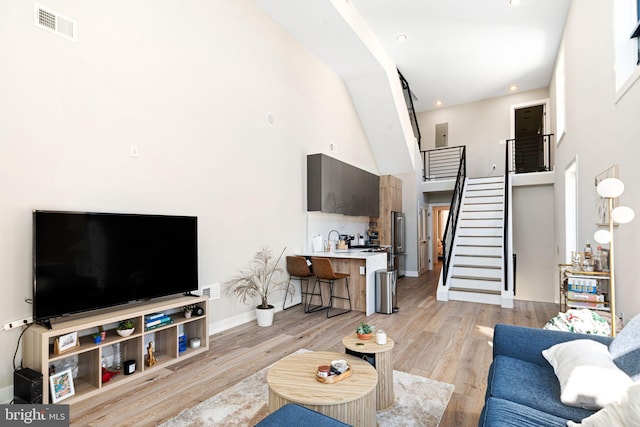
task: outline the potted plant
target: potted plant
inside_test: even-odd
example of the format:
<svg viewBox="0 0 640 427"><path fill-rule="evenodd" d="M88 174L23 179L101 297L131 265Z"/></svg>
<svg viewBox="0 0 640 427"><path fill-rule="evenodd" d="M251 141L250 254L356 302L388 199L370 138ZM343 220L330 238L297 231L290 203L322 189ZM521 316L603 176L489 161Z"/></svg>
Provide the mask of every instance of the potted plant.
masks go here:
<svg viewBox="0 0 640 427"><path fill-rule="evenodd" d="M284 269L278 265L284 254L286 247L285 247L275 262L270 249L264 247L256 253L246 269L240 270L238 275L234 277L229 281L225 283L227 293L232 294L238 297L242 303L246 304L258 297L261 302L256 308L256 317L259 326L270 326L273 321L274 309L273 305L269 304L269 297L274 293L286 290L285 298L290 295L294 295L295 289L284 275Z"/></svg>
<svg viewBox="0 0 640 427"><path fill-rule="evenodd" d="M135 327L135 323L130 319L120 321L118 325L117 330L118 335L123 336L121 337L126 337L130 335L134 332Z"/></svg>
<svg viewBox="0 0 640 427"><path fill-rule="evenodd" d="M371 339L374 328L374 327L370 325L363 322L361 322L359 326L356 329L356 333L358 338L363 340L367 340Z"/></svg>
<svg viewBox="0 0 640 427"><path fill-rule="evenodd" d="M198 306L195 304L191 304L183 307L182 308L185 318L191 318L193 310Z"/></svg>

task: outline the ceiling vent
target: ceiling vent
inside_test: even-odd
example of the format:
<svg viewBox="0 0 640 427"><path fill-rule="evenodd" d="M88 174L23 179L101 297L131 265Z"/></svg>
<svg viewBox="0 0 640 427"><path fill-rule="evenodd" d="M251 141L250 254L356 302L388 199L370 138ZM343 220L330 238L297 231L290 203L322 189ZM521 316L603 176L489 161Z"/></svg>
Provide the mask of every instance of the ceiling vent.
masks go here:
<svg viewBox="0 0 640 427"><path fill-rule="evenodd" d="M34 9L34 25L42 29L53 33L70 40L77 41L77 22L62 15L54 11L36 3Z"/></svg>

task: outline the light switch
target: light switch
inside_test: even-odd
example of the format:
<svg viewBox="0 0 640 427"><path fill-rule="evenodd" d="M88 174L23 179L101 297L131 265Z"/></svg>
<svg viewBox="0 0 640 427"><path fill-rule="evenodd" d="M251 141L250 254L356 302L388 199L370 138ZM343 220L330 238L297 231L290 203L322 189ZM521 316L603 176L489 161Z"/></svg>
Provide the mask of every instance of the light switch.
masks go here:
<svg viewBox="0 0 640 427"><path fill-rule="evenodd" d="M361 266L360 265L359 270L360 275L365 275L365 266Z"/></svg>

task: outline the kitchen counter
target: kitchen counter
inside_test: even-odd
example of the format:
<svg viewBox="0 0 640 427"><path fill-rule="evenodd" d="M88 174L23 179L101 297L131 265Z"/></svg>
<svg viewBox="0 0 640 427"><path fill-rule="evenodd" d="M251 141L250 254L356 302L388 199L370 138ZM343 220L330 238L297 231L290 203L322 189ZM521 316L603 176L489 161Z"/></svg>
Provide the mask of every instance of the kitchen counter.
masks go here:
<svg viewBox="0 0 640 427"><path fill-rule="evenodd" d="M368 252L368 249L351 249L347 250L339 250L328 252L308 252L296 254L298 255L308 257L314 256L317 257L338 258L351 259L370 259L368 258L383 255L386 263L386 252Z"/></svg>
<svg viewBox="0 0 640 427"><path fill-rule="evenodd" d="M375 313L375 272L380 269L387 269L387 252L368 252L368 249L350 249L348 250L325 252L305 252L297 253L296 255L307 257L320 257L331 258L334 271L350 274L349 283L350 287L353 310L365 312L367 316ZM361 267L365 269L361 275Z"/></svg>

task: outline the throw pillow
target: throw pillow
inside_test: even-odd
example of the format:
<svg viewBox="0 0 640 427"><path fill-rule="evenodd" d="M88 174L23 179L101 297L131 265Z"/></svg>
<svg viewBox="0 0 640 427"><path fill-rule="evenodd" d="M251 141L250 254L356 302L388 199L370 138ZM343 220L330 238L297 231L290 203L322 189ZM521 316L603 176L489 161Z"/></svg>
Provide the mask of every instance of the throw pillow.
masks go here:
<svg viewBox="0 0 640 427"><path fill-rule="evenodd" d="M579 339L555 345L541 353L552 366L560 384L561 390L561 400L564 404L592 410L596 410L611 402L619 401L632 382L628 375L619 369L613 362L606 345L589 339Z"/></svg>
<svg viewBox="0 0 640 427"><path fill-rule="evenodd" d="M622 397L620 402L612 402L596 413L582 420L580 424L572 421L567 422L568 427L617 427L636 426L640 425L640 382L636 382L632 386L628 388L626 394Z"/></svg>

